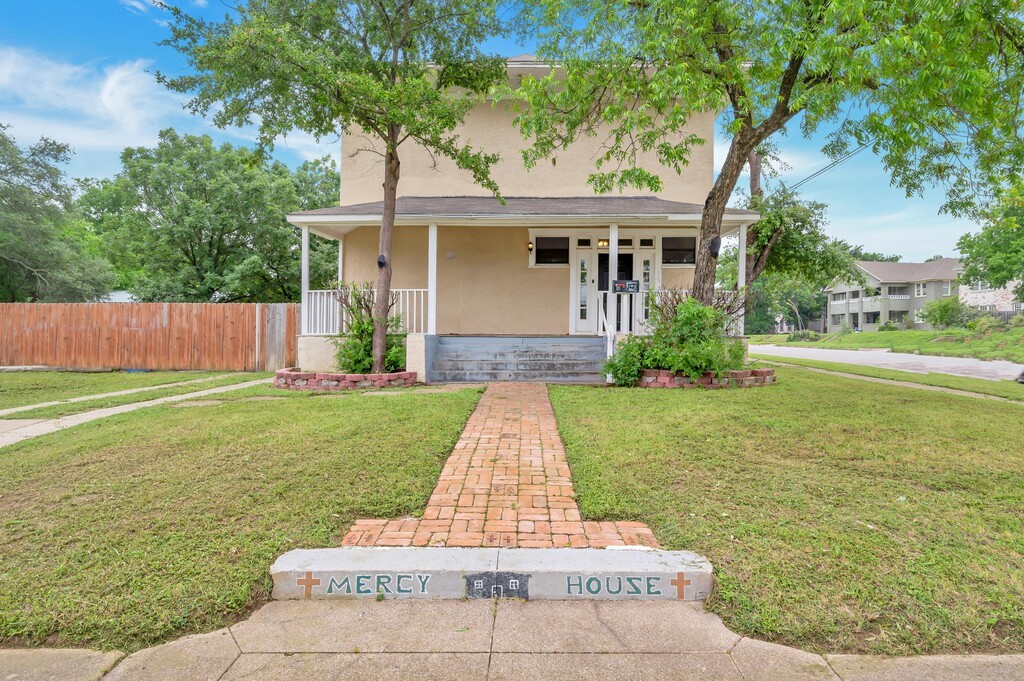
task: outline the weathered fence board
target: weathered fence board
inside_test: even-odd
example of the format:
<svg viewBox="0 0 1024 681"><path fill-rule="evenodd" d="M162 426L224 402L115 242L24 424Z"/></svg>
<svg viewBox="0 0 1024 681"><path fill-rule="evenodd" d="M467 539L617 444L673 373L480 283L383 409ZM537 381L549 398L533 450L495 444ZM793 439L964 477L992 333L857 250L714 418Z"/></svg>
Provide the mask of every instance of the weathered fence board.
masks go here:
<svg viewBox="0 0 1024 681"><path fill-rule="evenodd" d="M281 368L297 364L297 337L299 305L293 304L99 303L91 304L0 304L0 366L36 365L85 369L218 370L249 371Z"/></svg>

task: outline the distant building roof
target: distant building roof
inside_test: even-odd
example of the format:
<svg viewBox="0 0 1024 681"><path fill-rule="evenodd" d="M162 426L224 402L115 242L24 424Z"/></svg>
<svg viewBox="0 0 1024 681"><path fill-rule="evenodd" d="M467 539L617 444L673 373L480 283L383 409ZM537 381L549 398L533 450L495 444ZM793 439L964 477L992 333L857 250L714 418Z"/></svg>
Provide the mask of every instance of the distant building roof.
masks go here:
<svg viewBox="0 0 1024 681"><path fill-rule="evenodd" d="M916 282L936 280L953 280L957 278L957 271L960 266L960 261L953 258L943 258L923 263L856 261L858 267L881 282Z"/></svg>

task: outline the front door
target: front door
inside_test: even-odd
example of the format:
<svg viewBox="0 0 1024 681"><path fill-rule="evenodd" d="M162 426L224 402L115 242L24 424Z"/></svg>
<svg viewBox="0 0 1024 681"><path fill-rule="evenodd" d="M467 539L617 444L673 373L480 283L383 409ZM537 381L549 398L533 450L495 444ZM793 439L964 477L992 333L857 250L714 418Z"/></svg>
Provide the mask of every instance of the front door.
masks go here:
<svg viewBox="0 0 1024 681"><path fill-rule="evenodd" d="M598 305L598 299L596 288L595 251L591 249L577 249L575 257L573 272L573 302L574 308L573 317L574 321L572 332L578 334L593 335L597 333Z"/></svg>
<svg viewBox="0 0 1024 681"><path fill-rule="evenodd" d="M597 284L599 295L603 298L614 298L617 307L618 331L633 332L634 330L629 327L629 321L632 317L631 310L623 308L629 305L630 297L626 295L608 295L611 288L611 281L618 280L632 280L634 276L634 257L632 252L619 252L618 257L618 271L613 280L609 280L610 258L608 253L599 253L598 258L598 271Z"/></svg>

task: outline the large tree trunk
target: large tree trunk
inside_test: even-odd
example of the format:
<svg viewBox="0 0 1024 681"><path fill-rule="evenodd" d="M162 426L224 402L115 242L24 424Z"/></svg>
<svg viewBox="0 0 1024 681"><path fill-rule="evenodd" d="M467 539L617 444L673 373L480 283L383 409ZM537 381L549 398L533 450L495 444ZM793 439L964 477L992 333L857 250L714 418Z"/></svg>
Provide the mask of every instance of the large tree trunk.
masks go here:
<svg viewBox="0 0 1024 681"><path fill-rule="evenodd" d="M692 296L705 305L711 305L714 300L715 284L718 258L712 255L709 249L713 239L720 236L721 224L727 204L741 173L748 154L756 146L751 140L737 136L733 140L720 173L706 199L702 215L697 252L695 273Z"/></svg>
<svg viewBox="0 0 1024 681"><path fill-rule="evenodd" d="M390 126L388 148L385 157L385 177L383 185L384 192L382 218L379 239L379 255L383 260L383 267L378 261L378 273L373 313L374 328L372 342L373 364L372 370L375 374L385 372L385 361L392 274L391 249L396 210L397 191L400 175L400 163L397 145L399 131L396 126Z"/></svg>

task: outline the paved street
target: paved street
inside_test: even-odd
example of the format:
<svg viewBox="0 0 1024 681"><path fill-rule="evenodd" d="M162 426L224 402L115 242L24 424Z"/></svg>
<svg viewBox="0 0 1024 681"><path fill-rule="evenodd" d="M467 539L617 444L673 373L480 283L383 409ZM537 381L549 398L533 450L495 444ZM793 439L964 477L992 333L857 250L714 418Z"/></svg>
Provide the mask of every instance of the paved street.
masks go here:
<svg viewBox="0 0 1024 681"><path fill-rule="evenodd" d="M772 345L751 345L749 351L752 356L767 356L783 358L797 358L859 365L921 373L938 373L990 380L1011 380L1017 378L1024 370L1024 365L1003 361L985 361L969 358L959 358L897 353L875 350L839 350L799 347L784 347Z"/></svg>

